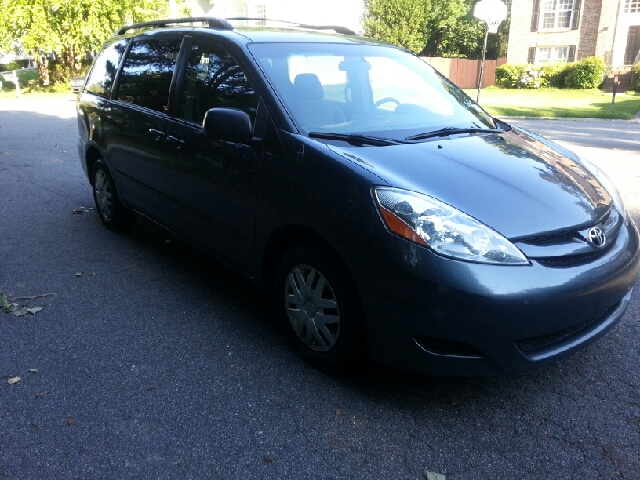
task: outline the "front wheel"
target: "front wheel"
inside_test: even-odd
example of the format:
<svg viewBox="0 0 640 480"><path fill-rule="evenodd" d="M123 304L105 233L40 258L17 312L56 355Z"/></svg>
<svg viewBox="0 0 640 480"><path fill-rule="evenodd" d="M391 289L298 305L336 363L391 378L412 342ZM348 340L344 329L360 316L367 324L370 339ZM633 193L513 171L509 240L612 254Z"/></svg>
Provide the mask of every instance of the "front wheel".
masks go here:
<svg viewBox="0 0 640 480"><path fill-rule="evenodd" d="M108 169L102 160L95 162L92 173L93 194L96 210L101 220L106 227L112 230L119 231L126 229L133 224L136 218L135 213L125 208L121 203L118 196L113 179Z"/></svg>
<svg viewBox="0 0 640 480"><path fill-rule="evenodd" d="M357 365L364 358L366 334L356 291L345 268L324 251L316 247L302 246L293 249L283 256L278 268L276 278L277 294L276 304L281 306L281 315L289 325L302 356L315 366L336 369L348 369Z"/></svg>

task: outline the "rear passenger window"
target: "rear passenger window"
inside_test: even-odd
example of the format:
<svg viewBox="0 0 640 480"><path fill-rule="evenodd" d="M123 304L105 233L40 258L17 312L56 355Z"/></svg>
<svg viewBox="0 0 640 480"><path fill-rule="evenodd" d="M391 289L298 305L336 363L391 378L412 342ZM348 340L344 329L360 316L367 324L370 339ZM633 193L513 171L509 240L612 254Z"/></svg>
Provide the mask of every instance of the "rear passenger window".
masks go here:
<svg viewBox="0 0 640 480"><path fill-rule="evenodd" d="M119 78L118 89L118 99L130 103L161 112L166 112L168 108L169 89L181 43L181 39L142 39L134 42L125 60L122 72Z"/></svg>
<svg viewBox="0 0 640 480"><path fill-rule="evenodd" d="M225 51L213 46L196 42L190 52L186 70L186 76L183 89L178 100L177 116L186 120L198 123L203 121L205 113L210 109L216 107L231 107L241 109L248 113L253 123L258 102L258 98L235 59Z"/></svg>
<svg viewBox="0 0 640 480"><path fill-rule="evenodd" d="M110 98L116 74L128 42L129 41L125 39L116 42L104 48L102 52L96 59L87 80L85 90L101 97Z"/></svg>

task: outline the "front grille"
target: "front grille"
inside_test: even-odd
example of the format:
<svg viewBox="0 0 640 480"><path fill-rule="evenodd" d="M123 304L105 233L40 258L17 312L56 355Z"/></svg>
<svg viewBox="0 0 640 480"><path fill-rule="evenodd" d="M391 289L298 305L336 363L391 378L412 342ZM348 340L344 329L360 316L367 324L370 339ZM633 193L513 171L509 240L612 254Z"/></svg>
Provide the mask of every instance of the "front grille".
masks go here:
<svg viewBox="0 0 640 480"><path fill-rule="evenodd" d="M521 240L522 242L534 245L541 245L562 243L566 243L572 241L576 236L576 232L572 230L570 231L559 232L555 233L546 235L540 235L535 237L531 237Z"/></svg>
<svg viewBox="0 0 640 480"><path fill-rule="evenodd" d="M547 257L535 258L533 259L543 265L552 266L565 266L586 263L602 255L607 250L605 249L582 254L570 255L554 257Z"/></svg>

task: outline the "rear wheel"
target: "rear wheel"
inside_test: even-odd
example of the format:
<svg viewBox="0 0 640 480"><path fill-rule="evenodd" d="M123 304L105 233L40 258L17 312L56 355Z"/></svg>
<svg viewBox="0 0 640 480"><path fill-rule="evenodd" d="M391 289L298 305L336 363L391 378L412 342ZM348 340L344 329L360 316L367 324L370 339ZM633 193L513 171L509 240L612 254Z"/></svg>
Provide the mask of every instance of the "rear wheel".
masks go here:
<svg viewBox="0 0 640 480"><path fill-rule="evenodd" d="M129 227L134 223L136 216L131 210L125 208L121 203L118 196L113 179L108 169L103 161L99 160L94 164L92 175L93 191L93 195L97 212L101 220L106 227L112 230L118 231L123 230Z"/></svg>
<svg viewBox="0 0 640 480"><path fill-rule="evenodd" d="M344 267L319 247L299 246L284 255L278 267L276 279L276 304L281 311L281 315L289 325L295 341L302 356L316 366L337 369L348 369L357 365L364 357L366 336L358 299L348 273Z"/></svg>

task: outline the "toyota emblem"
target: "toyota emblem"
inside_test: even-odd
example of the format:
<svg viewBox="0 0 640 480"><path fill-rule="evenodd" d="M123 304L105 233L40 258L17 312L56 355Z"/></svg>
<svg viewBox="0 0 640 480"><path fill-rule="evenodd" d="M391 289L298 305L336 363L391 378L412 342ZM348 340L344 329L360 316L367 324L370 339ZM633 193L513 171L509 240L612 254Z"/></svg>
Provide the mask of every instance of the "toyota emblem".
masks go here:
<svg viewBox="0 0 640 480"><path fill-rule="evenodd" d="M604 247L606 243L606 236L604 231L599 227L593 227L588 231L588 235L587 237L588 243L595 247L595 248L600 249Z"/></svg>

